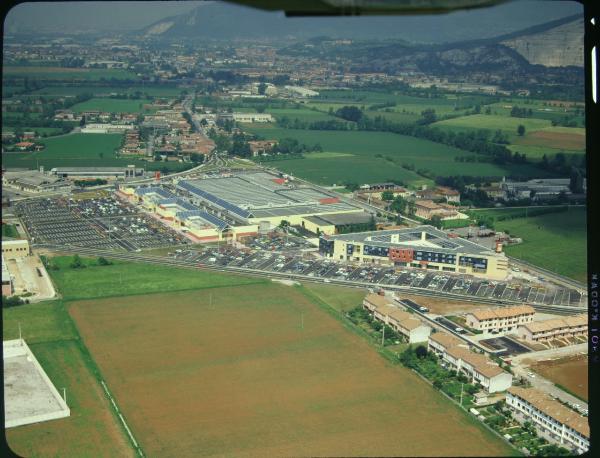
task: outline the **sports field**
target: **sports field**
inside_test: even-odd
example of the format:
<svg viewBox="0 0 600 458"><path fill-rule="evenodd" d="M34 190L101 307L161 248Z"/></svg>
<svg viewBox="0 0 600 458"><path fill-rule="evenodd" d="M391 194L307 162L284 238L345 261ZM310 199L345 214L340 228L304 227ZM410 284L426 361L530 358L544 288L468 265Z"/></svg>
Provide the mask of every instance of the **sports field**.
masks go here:
<svg viewBox="0 0 600 458"><path fill-rule="evenodd" d="M409 371L389 364L362 338L346 330L342 324L307 299L300 289L271 283L246 286L75 302L69 309L85 342L122 409L134 434L148 456L366 456L425 455L442 456L505 455L515 452Z"/></svg>
<svg viewBox="0 0 600 458"><path fill-rule="evenodd" d="M147 111L143 109L144 104L150 103L150 101L146 99L141 99L137 100L131 99L96 98L91 99L72 106L71 110L77 113L90 110L97 110L105 112L120 113L141 113Z"/></svg>
<svg viewBox="0 0 600 458"><path fill-rule="evenodd" d="M9 447L20 456L35 457L84 456L121 457L133 457L134 453L110 409L110 405L94 375L93 366L82 344L62 301L53 301L8 308L3 308L3 339L11 339L18 338L18 328L21 324L23 336L45 371L59 391L66 387L68 405L72 414L68 418L13 428L6 430L6 437Z"/></svg>
<svg viewBox="0 0 600 458"><path fill-rule="evenodd" d="M563 387L577 396L587 401L589 392L588 377L588 360L587 355L578 355L554 360L542 361L537 362L532 365L531 369L558 385Z"/></svg>
<svg viewBox="0 0 600 458"><path fill-rule="evenodd" d="M284 171L320 184L329 185L349 182L362 183L399 180L408 185L432 184L430 180L402 167L404 165L414 165L416 170L425 169L440 175L463 175L501 177L515 174L521 176L539 176L540 171L529 166L515 165L501 166L489 163L455 162L457 156L471 156L475 154L426 140L385 132L296 130L270 127L252 126L248 130L267 139L291 137L310 146L319 143L325 151L350 154L350 157L336 158L326 158L315 155L308 158L277 161L272 164Z"/></svg>
<svg viewBox="0 0 600 458"><path fill-rule="evenodd" d="M501 231L507 231L513 236L523 238L523 243L517 245L504 247L506 254L532 263L539 266L582 282L586 282L587 262L587 243L586 210L580 207L570 207L568 212L553 213L544 215L495 222L495 229ZM486 210L485 214L489 216L494 214L494 210ZM502 214L502 210L498 210L498 214Z"/></svg>

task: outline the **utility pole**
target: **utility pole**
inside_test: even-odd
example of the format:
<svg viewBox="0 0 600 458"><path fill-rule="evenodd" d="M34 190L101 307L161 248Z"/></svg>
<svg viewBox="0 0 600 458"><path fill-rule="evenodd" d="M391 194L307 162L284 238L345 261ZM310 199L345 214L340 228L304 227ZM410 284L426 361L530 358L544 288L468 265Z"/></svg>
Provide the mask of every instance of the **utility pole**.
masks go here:
<svg viewBox="0 0 600 458"><path fill-rule="evenodd" d="M302 311L301 316L301 328L303 331L304 327L304 315Z"/></svg>
<svg viewBox="0 0 600 458"><path fill-rule="evenodd" d="M460 401L460 405L462 408L463 393L463 389L464 383L461 383L461 388Z"/></svg>
<svg viewBox="0 0 600 458"><path fill-rule="evenodd" d="M18 324L19 336L19 340L22 341L22 335L20 321Z"/></svg>
<svg viewBox="0 0 600 458"><path fill-rule="evenodd" d="M382 340L381 344L383 348L384 345L385 333L385 323L383 324L382 335Z"/></svg>

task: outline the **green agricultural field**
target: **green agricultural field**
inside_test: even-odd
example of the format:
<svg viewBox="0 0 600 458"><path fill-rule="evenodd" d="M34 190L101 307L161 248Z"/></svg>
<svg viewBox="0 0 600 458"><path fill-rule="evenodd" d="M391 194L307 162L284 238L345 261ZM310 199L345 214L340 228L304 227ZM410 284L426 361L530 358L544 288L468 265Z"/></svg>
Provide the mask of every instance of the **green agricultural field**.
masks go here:
<svg viewBox="0 0 600 458"><path fill-rule="evenodd" d="M141 84L133 86L105 86L101 85L47 86L32 92L32 94L39 95L49 95L72 96L80 94L91 93L95 95L109 95L112 93L123 93L132 94L138 91L154 97L178 97L184 89L170 86L157 86Z"/></svg>
<svg viewBox="0 0 600 458"><path fill-rule="evenodd" d="M72 134L59 137L40 140L47 147L40 152L3 154L3 162L5 166L10 167L37 168L38 165L43 165L48 169L61 166L99 166L126 165L132 161L128 159L119 159L115 157L115 151L121 144L122 134Z"/></svg>
<svg viewBox="0 0 600 458"><path fill-rule="evenodd" d="M122 296L158 292L175 291L216 287L245 285L265 282L265 280L235 275L225 275L217 273L152 265L114 261L113 265L103 266L95 265L94 261L86 262L87 267L80 269L71 269L72 256L52 258L54 263L59 269L50 271L52 277L63 297L67 300Z"/></svg>
<svg viewBox="0 0 600 458"><path fill-rule="evenodd" d="M455 157L474 154L459 149L426 140L385 132L296 130L279 128L250 126L247 130L266 138L279 138L291 137L308 145L319 143L325 151L351 154L351 157L338 157L322 158L317 155L303 159L281 160L269 164L286 172L325 185L339 184L347 182L360 183L386 181L393 179L399 180L408 185L432 184L430 180L402 167L403 164L414 164L416 169L427 169L435 174L444 175L465 175L499 177L516 175L523 176L540 176L540 171L529 166L500 166L489 163L462 163L455 161Z"/></svg>
<svg viewBox="0 0 600 458"><path fill-rule="evenodd" d="M297 118L299 121L312 122L319 121L336 120L337 118L322 112L305 108L267 108L265 111L272 114L277 119L285 117L292 121Z"/></svg>
<svg viewBox="0 0 600 458"><path fill-rule="evenodd" d="M149 111L143 109L143 105L150 103L150 100L144 99L134 100L136 99L124 99L102 98L93 98L91 99L72 106L71 110L77 113L80 113L84 111L95 110L114 113L140 113Z"/></svg>
<svg viewBox="0 0 600 458"><path fill-rule="evenodd" d="M91 450L95 456L110 457L134 457L134 452L111 409L94 372L94 365L81 341L78 333L65 308L65 304L59 300L33 304L29 304L11 308L3 308L3 336L5 340L18 338L20 325L23 337L26 341L49 377L58 389L66 388L68 404L71 410L71 416L67 418L13 428L6 431L5 436L11 449L20 456L54 457L59 456L88 456Z"/></svg>
<svg viewBox="0 0 600 458"><path fill-rule="evenodd" d="M483 129L493 131L500 130L507 133L517 135L517 126L523 125L527 132L537 131L547 127L551 127L551 122L548 120L544 120L532 118L516 118L507 116L479 114L459 117L436 122L431 126L443 128L449 130L460 131L478 129Z"/></svg>
<svg viewBox="0 0 600 458"><path fill-rule="evenodd" d="M90 69L78 68L21 66L7 66L3 68L3 77L10 78L32 78L44 80L100 80L104 79L108 80L112 79L123 80L138 80L137 74L121 69Z"/></svg>
<svg viewBox="0 0 600 458"><path fill-rule="evenodd" d="M577 207L570 207L568 213L564 212L554 213L537 216L495 222L495 230L507 231L513 236L523 238L523 243L517 245L504 247L507 255L527 261L539 266L582 282L586 282L587 262L587 243L586 212L585 208ZM482 212L487 216L492 216L524 210L510 209L504 210L486 210Z"/></svg>
<svg viewBox="0 0 600 458"><path fill-rule="evenodd" d="M52 138L40 139L39 142L45 144L46 148L42 151L29 153L2 153L2 159L3 165L10 168L26 168L35 169L43 165L47 170L56 167L94 167L125 166L131 164L151 170L160 170L165 167L170 170L175 171L184 170L189 164L174 162L146 162L138 159L118 157L115 152L121 144L123 134L87 134L76 133Z"/></svg>

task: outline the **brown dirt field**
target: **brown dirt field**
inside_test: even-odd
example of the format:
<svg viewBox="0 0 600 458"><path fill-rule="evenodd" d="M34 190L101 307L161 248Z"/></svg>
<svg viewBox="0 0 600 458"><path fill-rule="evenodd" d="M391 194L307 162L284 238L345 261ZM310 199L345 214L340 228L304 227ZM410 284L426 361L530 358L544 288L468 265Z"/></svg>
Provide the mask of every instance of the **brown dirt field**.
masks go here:
<svg viewBox="0 0 600 458"><path fill-rule="evenodd" d="M538 361L531 365L531 369L553 382L563 386L583 399L588 400L588 359L586 355L579 355L554 360Z"/></svg>
<svg viewBox="0 0 600 458"><path fill-rule="evenodd" d="M404 298L412 300L420 305L427 307L430 311L432 313L440 315L457 314L464 313L481 308L490 308L491 304L486 304L467 302L422 296L399 293L398 298Z"/></svg>
<svg viewBox="0 0 600 458"><path fill-rule="evenodd" d="M420 455L471 456L515 454L511 449L408 370L393 366L375 352L366 341L344 328L342 324L311 302L296 288L274 284L263 284L237 288L226 288L74 302L69 311L132 429L148 456L376 456Z"/></svg>
<svg viewBox="0 0 600 458"><path fill-rule="evenodd" d="M32 350L59 390L63 387L67 387L67 401L71 410L71 417L13 428L6 430L6 439L11 449L21 457L78 457L88 456L112 458L117 457L134 457L135 453L117 424L117 419L111 414L109 402L106 398L100 386L86 367L81 351L75 341L59 341L31 345Z"/></svg>
<svg viewBox="0 0 600 458"><path fill-rule="evenodd" d="M537 131L528 134L524 137L514 142L517 144L531 146L540 146L558 149L575 150L585 150L585 135L559 132Z"/></svg>

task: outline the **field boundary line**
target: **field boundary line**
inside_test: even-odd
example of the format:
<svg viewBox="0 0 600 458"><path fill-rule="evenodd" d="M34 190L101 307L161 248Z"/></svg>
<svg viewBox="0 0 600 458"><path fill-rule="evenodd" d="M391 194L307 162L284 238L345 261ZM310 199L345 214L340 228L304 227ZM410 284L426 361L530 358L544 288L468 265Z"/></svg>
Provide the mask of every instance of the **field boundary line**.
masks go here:
<svg viewBox="0 0 600 458"><path fill-rule="evenodd" d="M100 380L100 381L107 396L111 402L116 413L121 422L125 429L136 450L141 457L145 456L129 427L109 390L104 380Z"/></svg>
<svg viewBox="0 0 600 458"><path fill-rule="evenodd" d="M100 370L87 346L86 346L74 320L70 315L67 303L64 312L71 323L77 336L76 343L81 352L84 362L93 377L98 382L102 385L108 398L113 404L115 409L114 414L115 418L120 418L123 430L128 433L127 436L129 437L130 443L142 458L146 458L141 448L134 439L129 429L122 418L119 417L120 413L112 395L109 395Z"/></svg>

